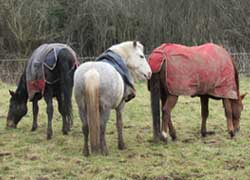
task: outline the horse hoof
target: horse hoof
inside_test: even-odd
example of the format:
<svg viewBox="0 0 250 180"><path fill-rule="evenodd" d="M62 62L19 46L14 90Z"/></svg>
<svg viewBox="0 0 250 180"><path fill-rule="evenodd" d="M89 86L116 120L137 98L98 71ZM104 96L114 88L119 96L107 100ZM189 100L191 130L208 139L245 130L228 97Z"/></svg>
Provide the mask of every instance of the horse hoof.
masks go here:
<svg viewBox="0 0 250 180"><path fill-rule="evenodd" d="M177 137L175 131L173 132L171 132L170 135L173 141L176 141Z"/></svg>
<svg viewBox="0 0 250 180"><path fill-rule="evenodd" d="M209 135L214 135L216 133L213 131L208 131L204 132L201 132L202 137L205 137Z"/></svg>
<svg viewBox="0 0 250 180"><path fill-rule="evenodd" d="M118 145L118 149L121 150L122 150L126 149L126 147L124 143L119 143Z"/></svg>
<svg viewBox="0 0 250 180"><path fill-rule="evenodd" d="M87 149L83 150L83 154L86 158L87 157L90 155L89 150L85 150Z"/></svg>
<svg viewBox="0 0 250 180"><path fill-rule="evenodd" d="M63 131L63 135L68 135L68 131L63 130L62 133Z"/></svg>
<svg viewBox="0 0 250 180"><path fill-rule="evenodd" d="M52 135L51 134L47 134L47 140L48 140L52 139Z"/></svg>
<svg viewBox="0 0 250 180"><path fill-rule="evenodd" d="M168 138L163 136L160 138L161 141L167 144L168 140Z"/></svg>
<svg viewBox="0 0 250 180"><path fill-rule="evenodd" d="M32 127L31 130L33 132L37 130L37 127Z"/></svg>
<svg viewBox="0 0 250 180"><path fill-rule="evenodd" d="M206 137L207 136L207 132L201 132L201 137Z"/></svg>
<svg viewBox="0 0 250 180"><path fill-rule="evenodd" d="M204 139L207 135L207 133L202 132L201 135Z"/></svg>
<svg viewBox="0 0 250 180"><path fill-rule="evenodd" d="M232 131L229 132L231 138L233 138L235 135L236 134Z"/></svg>
<svg viewBox="0 0 250 180"><path fill-rule="evenodd" d="M157 143L161 141L162 136L161 133L156 134L154 135L152 140L148 140L153 143Z"/></svg>
<svg viewBox="0 0 250 180"><path fill-rule="evenodd" d="M240 128L236 128L235 131L235 133L239 133L240 132Z"/></svg>
<svg viewBox="0 0 250 180"><path fill-rule="evenodd" d="M160 140L164 142L165 143L167 143L167 133L163 131L160 135Z"/></svg>
<svg viewBox="0 0 250 180"><path fill-rule="evenodd" d="M174 141L178 140L177 139L176 135L171 135L172 140Z"/></svg>

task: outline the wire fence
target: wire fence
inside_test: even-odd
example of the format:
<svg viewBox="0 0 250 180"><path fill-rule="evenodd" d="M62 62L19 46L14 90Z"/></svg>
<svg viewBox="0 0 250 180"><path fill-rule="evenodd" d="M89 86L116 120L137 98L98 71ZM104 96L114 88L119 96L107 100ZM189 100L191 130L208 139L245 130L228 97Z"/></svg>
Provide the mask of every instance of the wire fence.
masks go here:
<svg viewBox="0 0 250 180"><path fill-rule="evenodd" d="M0 59L0 80L4 82L11 83L16 83L20 80L19 79L25 68L28 58L20 58L16 59ZM236 65L237 69L240 74L250 75L250 53L232 53L233 59ZM81 57L77 59L79 59L80 63L83 63L88 61L92 61L96 58L94 57Z"/></svg>

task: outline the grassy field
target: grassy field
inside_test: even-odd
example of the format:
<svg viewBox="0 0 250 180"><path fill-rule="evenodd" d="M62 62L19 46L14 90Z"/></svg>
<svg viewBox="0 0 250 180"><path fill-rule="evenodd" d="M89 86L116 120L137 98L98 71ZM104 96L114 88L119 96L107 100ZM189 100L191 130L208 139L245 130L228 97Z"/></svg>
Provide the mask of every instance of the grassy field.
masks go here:
<svg viewBox="0 0 250 180"><path fill-rule="evenodd" d="M74 104L74 125L71 133L67 136L62 135L61 130L62 123L58 111L55 109L53 125L54 135L52 140L46 141L46 135L47 117L45 111L45 104L40 100L39 127L36 132L30 132L32 120L32 115L31 104L29 104L29 112L22 120L17 129L5 129L9 99L8 88L14 89L15 87L0 83L0 180L16 179L27 180L44 180L67 179L71 180L80 179L126 179L145 180L149 179L168 180L187 180L192 179L215 180L240 180L249 179L250 175L250 97L246 97L244 109L241 120L241 131L234 139L230 139L226 129L226 122L221 101L210 101L210 115L208 121L208 130L214 130L215 134L202 139L199 134L201 121L200 118L200 106L198 98L180 97L179 102L174 110L172 118L177 131L177 141L174 142L169 139L168 144L159 143L155 144L151 142L152 136L152 124L149 98L149 94L144 83L137 84L137 96L134 100L127 104L124 115L124 140L128 149L121 151L117 149L117 135L115 125L115 117L113 113L108 123L107 138L107 142L110 154L106 157L100 155L96 156L91 155L88 159L82 155L83 137L81 130L81 125L75 103ZM241 92L247 92L250 88L250 78L245 77L241 77Z"/></svg>

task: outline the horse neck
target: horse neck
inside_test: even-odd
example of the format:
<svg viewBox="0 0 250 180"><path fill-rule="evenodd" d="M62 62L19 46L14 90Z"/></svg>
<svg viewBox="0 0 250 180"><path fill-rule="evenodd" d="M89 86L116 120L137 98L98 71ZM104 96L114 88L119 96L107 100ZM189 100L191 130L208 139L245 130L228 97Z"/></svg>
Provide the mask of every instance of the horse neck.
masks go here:
<svg viewBox="0 0 250 180"><path fill-rule="evenodd" d="M26 84L26 72L24 72L21 77L16 90L16 94L20 95L20 97L24 99L26 102L28 98L28 94Z"/></svg>
<svg viewBox="0 0 250 180"><path fill-rule="evenodd" d="M237 69L234 63L235 62L232 62L233 64L235 75L235 80L237 88L237 92L238 102L240 98L239 82L239 78Z"/></svg>
<svg viewBox="0 0 250 180"><path fill-rule="evenodd" d="M124 63L127 64L127 59L128 61L129 56L126 50L124 50L126 49L117 45L115 45L111 47L110 50L114 52L120 56L121 56L122 60L124 60Z"/></svg>
<svg viewBox="0 0 250 180"><path fill-rule="evenodd" d="M120 56L121 56L121 58L127 67L128 69L129 74L132 80L134 86L134 82L136 78L136 76L134 72L134 68L133 70L132 68L128 66L129 53L127 52L125 47L123 47L120 45L115 45L111 47L110 50L111 50Z"/></svg>

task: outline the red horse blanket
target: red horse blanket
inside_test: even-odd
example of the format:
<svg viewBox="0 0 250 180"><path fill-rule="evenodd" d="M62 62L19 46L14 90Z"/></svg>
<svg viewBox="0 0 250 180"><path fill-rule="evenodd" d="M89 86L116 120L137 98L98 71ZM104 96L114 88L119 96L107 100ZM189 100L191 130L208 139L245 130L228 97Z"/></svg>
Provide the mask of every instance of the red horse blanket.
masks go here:
<svg viewBox="0 0 250 180"><path fill-rule="evenodd" d="M237 90L237 85L235 77L236 70L233 63L230 55L225 49L220 46L210 43L208 43L203 45L190 47L185 46L176 44L163 44L159 47L153 50L149 57L149 64L151 68L153 73L159 72L164 61L166 66L166 77L167 87L170 93L170 94L179 96L180 95L186 95L191 96L202 95L207 94L216 97L223 98L238 99Z"/></svg>

